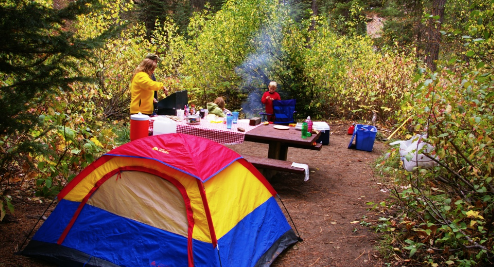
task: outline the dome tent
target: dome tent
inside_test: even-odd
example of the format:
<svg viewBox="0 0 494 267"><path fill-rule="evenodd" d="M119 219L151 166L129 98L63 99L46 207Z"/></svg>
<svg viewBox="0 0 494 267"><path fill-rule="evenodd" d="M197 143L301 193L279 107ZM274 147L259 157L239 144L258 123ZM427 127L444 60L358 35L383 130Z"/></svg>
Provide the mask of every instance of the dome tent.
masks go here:
<svg viewBox="0 0 494 267"><path fill-rule="evenodd" d="M166 134L138 139L110 151L87 167L60 192L58 205L20 254L44 259L64 266L269 266L282 251L297 241L297 237L287 221L274 197L276 193L267 180L249 163L238 154L223 145L198 137L181 134Z"/></svg>

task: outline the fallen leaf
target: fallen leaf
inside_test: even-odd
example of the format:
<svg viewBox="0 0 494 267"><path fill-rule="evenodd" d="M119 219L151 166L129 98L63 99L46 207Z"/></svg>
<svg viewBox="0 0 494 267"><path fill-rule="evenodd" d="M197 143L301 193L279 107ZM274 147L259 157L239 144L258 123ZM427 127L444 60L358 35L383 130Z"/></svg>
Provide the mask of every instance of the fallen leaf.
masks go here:
<svg viewBox="0 0 494 267"><path fill-rule="evenodd" d="M474 211L470 210L471 211L466 212L467 217L470 218L477 218L484 219L481 215L480 216L478 211Z"/></svg>

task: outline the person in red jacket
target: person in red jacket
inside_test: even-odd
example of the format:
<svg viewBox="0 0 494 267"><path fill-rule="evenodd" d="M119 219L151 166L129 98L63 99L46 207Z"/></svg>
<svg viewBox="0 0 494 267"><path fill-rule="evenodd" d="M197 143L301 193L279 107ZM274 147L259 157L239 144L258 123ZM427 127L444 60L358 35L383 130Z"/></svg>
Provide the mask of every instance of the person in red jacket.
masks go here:
<svg viewBox="0 0 494 267"><path fill-rule="evenodd" d="M269 114L273 114L274 113L273 108L273 100L281 100L280 96L276 91L277 87L277 83L273 81L271 81L268 87L268 91L263 94L261 101L265 106L265 112ZM268 115L267 117L268 121L274 121L274 116L272 115Z"/></svg>

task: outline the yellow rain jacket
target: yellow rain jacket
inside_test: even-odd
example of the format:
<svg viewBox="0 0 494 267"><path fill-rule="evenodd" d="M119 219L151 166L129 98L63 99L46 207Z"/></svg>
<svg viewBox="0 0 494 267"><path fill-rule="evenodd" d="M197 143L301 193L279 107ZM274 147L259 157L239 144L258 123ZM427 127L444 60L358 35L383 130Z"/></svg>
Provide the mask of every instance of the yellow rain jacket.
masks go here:
<svg viewBox="0 0 494 267"><path fill-rule="evenodd" d="M131 96L130 113L133 114L141 112L143 114L147 114L149 115L153 113L153 97L154 91L159 91L157 90L163 89L163 83L154 81L150 78L148 74L144 72L138 72L134 77L131 83Z"/></svg>

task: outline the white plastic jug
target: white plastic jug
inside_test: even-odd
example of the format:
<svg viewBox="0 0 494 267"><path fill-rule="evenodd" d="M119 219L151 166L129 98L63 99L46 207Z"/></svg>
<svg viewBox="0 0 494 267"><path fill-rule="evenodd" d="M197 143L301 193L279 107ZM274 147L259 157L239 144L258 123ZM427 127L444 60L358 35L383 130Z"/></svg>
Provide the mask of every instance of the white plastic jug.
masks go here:
<svg viewBox="0 0 494 267"><path fill-rule="evenodd" d="M157 135L171 133L176 133L176 122L171 119L164 117L158 119L154 121L153 128L153 135Z"/></svg>

